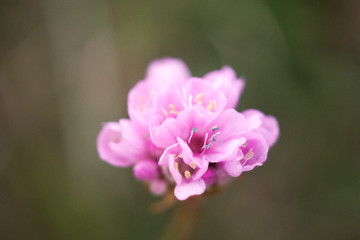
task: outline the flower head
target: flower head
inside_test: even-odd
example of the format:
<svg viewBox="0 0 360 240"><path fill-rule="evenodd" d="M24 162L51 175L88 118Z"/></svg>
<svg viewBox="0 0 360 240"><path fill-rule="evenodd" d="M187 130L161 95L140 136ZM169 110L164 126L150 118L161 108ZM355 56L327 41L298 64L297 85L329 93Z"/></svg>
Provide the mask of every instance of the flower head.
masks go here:
<svg viewBox="0 0 360 240"><path fill-rule="evenodd" d="M184 200L193 195L199 195L211 189L215 186L221 186L232 177L238 177L242 172L251 170L263 164L267 158L269 148L276 142L279 135L279 129L277 121L274 117L268 116L257 110L252 109L239 113L234 108L237 104L245 84L243 79L238 79L233 69L227 66L207 74L202 78L191 77L188 68L181 60L169 58L153 61L149 66L145 79L139 82L130 92L128 98L128 108L130 120L120 119L119 123L111 122L105 124L98 137L98 151L101 158L114 166L123 167L133 166L134 174L136 178L149 184L150 190L155 194L162 194L168 190L173 189L176 197L180 200Z"/></svg>

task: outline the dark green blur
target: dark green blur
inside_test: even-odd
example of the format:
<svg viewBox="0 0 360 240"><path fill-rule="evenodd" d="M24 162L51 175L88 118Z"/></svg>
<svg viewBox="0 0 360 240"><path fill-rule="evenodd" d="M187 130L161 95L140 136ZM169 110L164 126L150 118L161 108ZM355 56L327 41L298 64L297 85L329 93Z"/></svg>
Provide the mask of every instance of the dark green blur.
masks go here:
<svg viewBox="0 0 360 240"><path fill-rule="evenodd" d="M126 101L128 90L144 76L147 64L154 59L166 56L182 58L196 77L229 64L248 81L237 110L256 108L277 117L280 123L281 135L279 141L271 150L266 164L242 175L222 192L204 200L191 239L360 239L360 2L356 0L335 1L235 0L182 1L168 0L143 1L135 0L63 0L1 0L0 5L0 239L160 239L176 207L162 214L151 214L149 206L160 199L151 195L144 186L133 178L131 169L115 168L101 161L96 152L96 137L102 122L127 118Z"/></svg>

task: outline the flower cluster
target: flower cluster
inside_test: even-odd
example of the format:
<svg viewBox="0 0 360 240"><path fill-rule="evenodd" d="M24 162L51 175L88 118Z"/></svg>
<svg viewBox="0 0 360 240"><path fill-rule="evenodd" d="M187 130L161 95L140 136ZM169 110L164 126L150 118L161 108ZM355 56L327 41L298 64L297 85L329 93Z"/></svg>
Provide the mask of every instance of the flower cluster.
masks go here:
<svg viewBox="0 0 360 240"><path fill-rule="evenodd" d="M279 135L279 129L277 121L274 117L265 115L260 111L252 109L239 113L235 109L245 84L243 79L238 79L232 68L227 66L207 74L201 78L192 77L185 63L179 59L165 58L152 62L148 67L145 79L137 83L129 93L128 98L128 112L131 120L122 119L118 122L111 122L105 123L97 138L97 147L100 158L114 166L123 167L133 166L133 171L136 178L147 183L154 194L162 194L169 190L173 190L177 199L184 200L193 195L199 195L214 188L222 185L231 177L238 177L244 171L250 171L256 166L261 166L267 158L268 150L276 141Z"/></svg>

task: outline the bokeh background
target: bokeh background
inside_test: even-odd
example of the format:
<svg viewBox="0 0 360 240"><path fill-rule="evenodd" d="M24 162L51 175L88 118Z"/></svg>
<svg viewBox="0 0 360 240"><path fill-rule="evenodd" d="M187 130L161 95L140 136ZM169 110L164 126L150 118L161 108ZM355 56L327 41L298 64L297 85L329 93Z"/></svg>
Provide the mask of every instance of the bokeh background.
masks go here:
<svg viewBox="0 0 360 240"><path fill-rule="evenodd" d="M191 239L360 239L360 124L360 1L268 0L179 1L169 0L140 1L136 0L78 0L74 1L40 0L1 0L0 5L0 239L160 239L177 206L164 213L154 215L149 209L150 205L160 199L151 195L142 184L132 177L132 170L112 167L98 159L95 143L102 122L128 117L126 109L127 93L136 82L143 78L147 64L154 59L166 56L182 58L197 77L228 64L248 81L237 110L257 108L278 118L281 128L281 138L270 152L268 160L264 166L243 174L224 191L203 201Z"/></svg>

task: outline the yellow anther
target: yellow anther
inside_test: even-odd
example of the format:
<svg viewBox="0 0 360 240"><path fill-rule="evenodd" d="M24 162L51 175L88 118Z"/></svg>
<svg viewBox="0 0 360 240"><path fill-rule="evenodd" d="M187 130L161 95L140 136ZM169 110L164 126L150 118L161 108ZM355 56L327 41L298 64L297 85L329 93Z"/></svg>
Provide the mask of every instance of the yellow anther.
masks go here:
<svg viewBox="0 0 360 240"><path fill-rule="evenodd" d="M165 117L168 117L169 114L168 113L162 106L161 109L162 110Z"/></svg>
<svg viewBox="0 0 360 240"><path fill-rule="evenodd" d="M190 172L188 170L184 172L184 175L186 179L189 179L191 176Z"/></svg>
<svg viewBox="0 0 360 240"><path fill-rule="evenodd" d="M177 155L178 154L173 153L175 154L172 154L173 158L176 159Z"/></svg>
<svg viewBox="0 0 360 240"><path fill-rule="evenodd" d="M196 95L194 100L196 104L202 105L205 98L205 94L204 93L200 93Z"/></svg>
<svg viewBox="0 0 360 240"><path fill-rule="evenodd" d="M198 100L204 101L205 95L204 93L200 93L196 95L194 100L195 102L200 101Z"/></svg>
<svg viewBox="0 0 360 240"><path fill-rule="evenodd" d="M254 155L253 151L252 153L252 148L250 148L248 152L245 154L244 159L244 160L248 161L247 160L251 159Z"/></svg>
<svg viewBox="0 0 360 240"><path fill-rule="evenodd" d="M192 161L191 163L190 161L190 166L192 169L196 169L196 164Z"/></svg>
<svg viewBox="0 0 360 240"><path fill-rule="evenodd" d="M177 171L179 168L179 164L176 162L174 162L174 166Z"/></svg>
<svg viewBox="0 0 360 240"><path fill-rule="evenodd" d="M179 158L183 158L182 154L179 154L178 156Z"/></svg>
<svg viewBox="0 0 360 240"><path fill-rule="evenodd" d="M174 104L169 104L168 106L170 110L176 110L176 108Z"/></svg>
<svg viewBox="0 0 360 240"><path fill-rule="evenodd" d="M174 114L177 115L178 114L178 110L177 112L176 108L174 104L169 104L170 114Z"/></svg>
<svg viewBox="0 0 360 240"><path fill-rule="evenodd" d="M210 101L207 107L206 106L206 110L214 111L216 108L216 104L215 100L210 100Z"/></svg>

